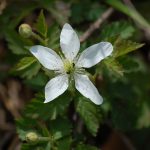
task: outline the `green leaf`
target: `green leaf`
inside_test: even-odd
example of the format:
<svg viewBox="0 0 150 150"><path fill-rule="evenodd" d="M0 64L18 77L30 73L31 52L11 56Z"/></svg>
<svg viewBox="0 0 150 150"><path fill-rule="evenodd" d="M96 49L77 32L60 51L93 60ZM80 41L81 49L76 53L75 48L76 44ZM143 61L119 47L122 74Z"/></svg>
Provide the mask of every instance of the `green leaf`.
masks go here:
<svg viewBox="0 0 150 150"><path fill-rule="evenodd" d="M51 143L49 141L45 148L45 150L50 150L51 148Z"/></svg>
<svg viewBox="0 0 150 150"><path fill-rule="evenodd" d="M66 119L62 118L58 117L60 118L58 118L55 120L51 121L50 125L49 126L52 137L53 135L54 140L58 140L62 138L62 137L66 137L67 136L71 133L71 129L72 127L70 121Z"/></svg>
<svg viewBox="0 0 150 150"><path fill-rule="evenodd" d="M80 144L80 146L79 144L75 150L101 150L93 146L89 145Z"/></svg>
<svg viewBox="0 0 150 150"><path fill-rule="evenodd" d="M65 113L66 109L68 106L70 102L70 98L68 98L67 93L66 91L65 93L49 103L43 103L45 99L43 96L39 95L31 101L29 105L28 104L26 108L25 109L24 115L25 114L27 115L25 116L36 118L41 118L45 120L48 119L54 119L59 115L63 115Z"/></svg>
<svg viewBox="0 0 150 150"><path fill-rule="evenodd" d="M71 149L72 139L69 135L68 137L66 137L58 141L58 150L70 150Z"/></svg>
<svg viewBox="0 0 150 150"><path fill-rule="evenodd" d="M109 75L118 76L116 77L121 77L125 74L123 73L128 73L138 71L139 69L139 65L138 61L134 58L132 58L128 56L124 56L120 57L116 59L115 59L112 57L108 59L103 60L102 65L103 65L103 69L106 70L106 68L109 73ZM99 67L98 70L99 72Z"/></svg>
<svg viewBox="0 0 150 150"><path fill-rule="evenodd" d="M144 44L134 42L129 40L123 39L121 37L117 36L115 36L107 38L107 41L111 43L112 43L113 47L113 50L112 57L116 58L127 54L138 49L139 48L141 48Z"/></svg>
<svg viewBox="0 0 150 150"><path fill-rule="evenodd" d="M21 150L29 150L34 149L36 150L40 147L37 147L37 146L25 143L26 144L22 144L21 146ZM35 148L35 147L36 147L37 148Z"/></svg>
<svg viewBox="0 0 150 150"><path fill-rule="evenodd" d="M41 88L44 88L49 79L48 78L45 74L44 72L39 72L34 78L30 79L26 79L24 82L24 83L32 88L32 89L41 91Z"/></svg>
<svg viewBox="0 0 150 150"><path fill-rule="evenodd" d="M96 136L96 134L98 130L99 126L100 114L99 115L98 110L95 104L94 104L87 99L85 98L80 98L78 102L77 103L76 110L79 114L83 120L89 132L94 136Z"/></svg>
<svg viewBox="0 0 150 150"><path fill-rule="evenodd" d="M38 135L42 137L51 137L55 143L56 140L58 145L57 145L60 150L64 150L62 148L65 150L69 150L72 142L71 137L70 137L72 125L71 125L70 121L65 118L59 117L64 115L65 114L70 101L70 97L69 99L67 93L65 93L58 98L57 98L53 101L49 103L43 103L44 99L44 97L40 95L39 95L33 100L29 103L23 112L22 115L23 118L19 119L16 121L17 129L17 134L18 132L20 138L24 141L26 138L27 133L31 132L35 132ZM52 143L50 144L51 143L46 144L47 142L38 142L34 143L28 144L23 144L22 149L42 149L40 150L50 149Z"/></svg>
<svg viewBox="0 0 150 150"><path fill-rule="evenodd" d="M55 50L57 50L59 48L60 44L59 37L60 39L60 29L58 25L56 24L51 25L48 29L48 43L47 41L48 47L50 47Z"/></svg>
<svg viewBox="0 0 150 150"><path fill-rule="evenodd" d="M106 7L104 5L100 4L97 2L93 2L93 4L92 2L90 6L89 4L90 7L88 12L85 12L86 15L85 14L86 18L85 16L84 19L88 19L90 21L94 21L98 19L104 12L105 10L106 12ZM82 11L81 13L83 14L84 12ZM83 4L82 7L84 8Z"/></svg>
<svg viewBox="0 0 150 150"><path fill-rule="evenodd" d="M71 22L77 24L83 22L90 21L94 21L98 19L102 13L106 10L106 6L101 3L100 3L97 1L89 1L86 0L82 1L77 1L74 3L72 3L71 8Z"/></svg>
<svg viewBox="0 0 150 150"><path fill-rule="evenodd" d="M20 70L16 73L19 74L20 74L22 78L25 78L30 79L36 75L37 75L37 74L39 71L41 67L42 66L38 63L40 62L35 62L31 64L27 67L22 70Z"/></svg>
<svg viewBox="0 0 150 150"><path fill-rule="evenodd" d="M33 131L34 129L33 128L36 124L37 126L37 124L36 120L29 118L28 118L24 116L24 118L21 118L16 120L17 132L19 136L20 139L24 141L25 141L26 137L26 135L29 131Z"/></svg>
<svg viewBox="0 0 150 150"><path fill-rule="evenodd" d="M38 15L37 23L36 21L35 27L39 34L41 34L45 39L47 36L47 26L45 18L43 11L44 10L41 10L39 17Z"/></svg>
<svg viewBox="0 0 150 150"><path fill-rule="evenodd" d="M119 76L123 76L124 70L123 66L115 59L111 58L112 59L107 59L103 61L104 67L106 69L110 72L109 73L113 75L114 74Z"/></svg>
<svg viewBox="0 0 150 150"><path fill-rule="evenodd" d="M126 39L132 36L135 30L133 27L129 22L125 21L116 21L118 22L114 22L105 26L102 30L101 34L101 38L105 40L106 39L113 36L119 35L121 38Z"/></svg>
<svg viewBox="0 0 150 150"><path fill-rule="evenodd" d="M146 128L150 127L150 118L149 120L150 114L150 108L147 103L144 103L142 107L142 112L138 120L137 127L137 128L141 129L142 128Z"/></svg>
<svg viewBox="0 0 150 150"><path fill-rule="evenodd" d="M31 144L25 143L21 145L21 150L51 150L51 147L50 142L47 143L43 142L45 143L41 143Z"/></svg>
<svg viewBox="0 0 150 150"><path fill-rule="evenodd" d="M104 69L107 69L112 76L112 74L122 77L125 72L128 73L132 71L136 71L137 70L139 66L137 62L134 60L132 58L132 60L128 57L123 55L129 54L128 53L133 51L143 46L145 44L142 44L130 41L130 40L123 39L118 36L114 36L112 37L107 38L109 42L111 42L113 44L113 48L114 48L112 56L108 57L109 58L104 60L103 59L102 64L104 64Z"/></svg>
<svg viewBox="0 0 150 150"><path fill-rule="evenodd" d="M10 5L7 5L7 9L4 9L6 10L2 12L4 13L1 13L0 21L1 23L1 33L9 32L8 31L7 29L12 29L14 30L24 18L30 14L31 14L31 12L35 9L39 7L37 3L37 2L30 1L30 3L27 3L23 1L15 1L15 4L14 2L10 2Z"/></svg>
<svg viewBox="0 0 150 150"><path fill-rule="evenodd" d="M19 62L12 70L13 71L17 71L18 75L19 74L24 78L30 79L38 73L41 67L41 66L34 57L26 57L22 58Z"/></svg>
<svg viewBox="0 0 150 150"><path fill-rule="evenodd" d="M20 35L18 34L13 30L7 30L9 31L5 32L5 37L8 43L8 46L11 51L15 54L19 54L17 55L23 54L21 55L25 54L28 54L28 50L26 49L24 45L26 44L24 42ZM27 43L30 44L32 43Z"/></svg>
<svg viewBox="0 0 150 150"><path fill-rule="evenodd" d="M17 132L19 136L19 137L22 141L26 141L26 135L31 132L33 132L37 134L37 136L42 137L48 137L49 135L49 130L48 132L46 125L46 121L45 124L41 124L40 120L37 120L30 117L26 117L24 113L23 115L23 118L20 118L16 120ZM37 141L33 142L29 142L22 145L22 150L23 148L28 150L33 149L43 148L43 150L45 150L47 146L48 147L50 146L48 141L42 141L44 142Z"/></svg>
<svg viewBox="0 0 150 150"><path fill-rule="evenodd" d="M141 48L144 44L133 42L129 40L124 40L119 38L115 43L114 48L113 55L114 57L118 57L126 54L136 50L139 48Z"/></svg>
<svg viewBox="0 0 150 150"><path fill-rule="evenodd" d="M107 100L110 106L110 117L112 124L114 127L114 128L126 131L128 130L132 130L136 128L138 118L141 111L141 100L140 100L138 95L137 94L138 89L137 88L132 82L126 79L127 80L116 80L115 82L111 79L106 78L105 81L105 86L107 93L105 94L109 93L110 94L106 96L109 97Z"/></svg>
<svg viewBox="0 0 150 150"><path fill-rule="evenodd" d="M136 58L128 56L121 56L123 57L119 57L117 60L122 67L123 68L123 72L125 73L129 73L137 71L141 68L140 67L138 60Z"/></svg>
<svg viewBox="0 0 150 150"><path fill-rule="evenodd" d="M24 57L24 59L23 57L15 67L15 70L19 71L24 69L28 67L35 62L36 62L36 59L33 57Z"/></svg>

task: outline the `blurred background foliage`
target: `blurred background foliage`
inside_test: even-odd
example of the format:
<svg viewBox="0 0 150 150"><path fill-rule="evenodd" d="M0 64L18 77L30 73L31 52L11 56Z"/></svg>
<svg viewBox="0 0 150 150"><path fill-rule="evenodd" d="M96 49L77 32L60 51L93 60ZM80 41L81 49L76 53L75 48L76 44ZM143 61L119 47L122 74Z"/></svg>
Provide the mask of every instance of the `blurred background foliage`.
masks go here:
<svg viewBox="0 0 150 150"><path fill-rule="evenodd" d="M57 1L55 0L32 0L28 1L24 0L1 0L0 3L0 149L5 150L19 150L17 149L28 150L32 149L41 150L69 150L73 149L78 150L133 150L150 149L149 139L150 135L150 49L150 39L149 10L150 0L139 1L121 0L70 0ZM44 88L49 78L53 77L53 73L49 72L43 68L35 58L29 52L29 47L36 44L44 45L53 49L59 52L59 38L62 26L66 22L70 23L81 37L93 23L100 19L103 15L112 6L112 11L107 19L105 19L81 45L81 51L85 48L95 43L102 41L108 41L112 43L114 47L113 55L96 66L88 70L93 76L97 87L104 99L104 103L98 107L78 93L71 95L68 91L58 98L48 104L44 104ZM32 37L28 38L24 38L18 34L18 28L23 23L28 23L32 28L33 32L43 38L41 39ZM26 135L31 132L35 132L40 137L49 137L51 140L32 142L27 140Z"/></svg>

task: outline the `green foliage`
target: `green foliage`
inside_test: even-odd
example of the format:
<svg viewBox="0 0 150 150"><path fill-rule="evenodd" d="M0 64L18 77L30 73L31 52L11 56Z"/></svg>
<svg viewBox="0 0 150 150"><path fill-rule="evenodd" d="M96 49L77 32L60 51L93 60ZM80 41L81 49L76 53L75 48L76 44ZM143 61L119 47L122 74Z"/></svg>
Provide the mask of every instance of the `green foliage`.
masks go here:
<svg viewBox="0 0 150 150"><path fill-rule="evenodd" d="M72 138L68 136L69 137L62 138L64 139L59 140L58 145L58 150L70 150L71 149L72 139Z"/></svg>
<svg viewBox="0 0 150 150"><path fill-rule="evenodd" d="M136 61L138 60L134 58L136 57L132 57L132 58L128 56L124 56L120 57L117 59L120 64L121 64L123 68L125 73L130 73L134 72L139 71L140 67L140 65L138 61Z"/></svg>
<svg viewBox="0 0 150 150"><path fill-rule="evenodd" d="M79 114L83 120L89 132L94 136L96 136L96 134L98 130L100 122L101 116L98 111L98 110L97 106L96 106L88 100L85 98L80 98L78 102L77 103L76 110Z"/></svg>
<svg viewBox="0 0 150 150"><path fill-rule="evenodd" d="M142 107L142 112L140 116L137 124L137 128L146 128L150 127L150 119L149 121L150 111L149 107L145 102Z"/></svg>
<svg viewBox="0 0 150 150"><path fill-rule="evenodd" d="M107 84L107 92L109 92L109 96L110 98L106 100L109 101L111 108L111 120L115 128L123 130L130 130L136 127L137 122L141 109L140 111L141 100L137 98L136 92L132 90L133 87L129 81L127 83L124 81L117 81L119 82L111 83Z"/></svg>
<svg viewBox="0 0 150 150"><path fill-rule="evenodd" d="M73 3L71 11L72 16L71 17L71 21L75 23L80 23L84 21L92 21L98 18L99 18L99 17L106 9L106 7L98 2L95 2L91 0L84 0L82 1L78 1Z"/></svg>
<svg viewBox="0 0 150 150"><path fill-rule="evenodd" d="M115 80L115 81L111 79L111 82L110 79L112 77L108 77L108 75L104 74L105 80L106 81L105 85L106 91L110 94L106 96L107 98L107 102L110 107L111 115L111 120L114 127L121 130L130 131L143 126L143 124L148 125L147 120L143 117L145 116L146 117L147 112L149 112L144 109L145 102L147 106L149 101L148 91L147 91L149 86L147 82L149 81L146 74L138 70L134 71L136 72L129 73L123 78ZM144 123L143 119L144 120L147 121Z"/></svg>
<svg viewBox="0 0 150 150"><path fill-rule="evenodd" d="M130 59L132 58L125 56L121 57L120 57L116 59L112 58L114 57L104 60L103 63L102 62L104 68L108 71L109 71L109 74L117 77L123 77L124 73L129 73L134 71L138 71L139 69L139 64L134 58Z"/></svg>
<svg viewBox="0 0 150 150"><path fill-rule="evenodd" d="M47 27L48 29L45 19L45 17L42 9L35 25L35 27L39 34L41 34L45 39L47 36Z"/></svg>
<svg viewBox="0 0 150 150"><path fill-rule="evenodd" d="M42 66L38 63L40 62L35 61L37 62L34 62L30 64L27 63L25 66L25 64L21 64L21 61L20 64L16 64L18 65L14 67L18 67L16 71L18 71L14 73L17 74L18 74L23 78L31 79L32 78L36 75L37 75L37 74L39 71L41 67ZM14 68L12 72L14 72L15 68Z"/></svg>
<svg viewBox="0 0 150 150"><path fill-rule="evenodd" d="M72 126L69 120L61 117L59 116L63 116L69 104L69 98L67 98L67 94L62 96L51 103L45 104L43 102L44 98L43 96L39 96L30 102L27 106L23 113L24 118L17 120L16 125L17 123L17 130L19 137L24 141L26 141L26 135L30 132L34 132L40 137L50 137L50 141L30 143L24 144L22 145L22 149L30 149L34 147L42 149L50 149L55 146L56 146L61 150L65 149L68 150L70 149L70 145L72 141L70 135Z"/></svg>
<svg viewBox="0 0 150 150"><path fill-rule="evenodd" d="M123 55L125 55L130 52L134 51L142 47L144 44L142 44L130 41L131 40L124 40L120 38L119 38L115 41L114 46L113 57L119 57Z"/></svg>
<svg viewBox="0 0 150 150"><path fill-rule="evenodd" d="M83 21L85 16L85 12L88 12L89 10L89 5L87 5L83 4L85 5L81 4L85 2L82 1L81 3L76 3L73 5L72 6L72 10L71 8L72 12L71 11L72 15L72 21L76 23L78 23Z"/></svg>
<svg viewBox="0 0 150 150"><path fill-rule="evenodd" d="M12 30L8 30L5 34L6 39L9 44L8 45L9 49L15 54L22 55L20 54L24 55L22 54L27 54L28 52L24 45L25 44L23 40L16 32Z"/></svg>
<svg viewBox="0 0 150 150"><path fill-rule="evenodd" d="M112 58L111 59L107 59L103 61L104 66L110 73L111 74L113 75L113 73L116 77L116 75L121 76L123 76L124 70L123 66L116 60Z"/></svg>
<svg viewBox="0 0 150 150"><path fill-rule="evenodd" d="M17 71L23 70L31 65L35 62L36 62L36 59L33 57L24 57L24 58L20 60L18 64L17 64L15 68L16 68Z"/></svg>
<svg viewBox="0 0 150 150"><path fill-rule="evenodd" d="M56 115L63 115L68 106L70 102L70 98L67 97L67 93L59 97L55 100L50 103L42 103L44 102L44 98L43 96L39 96L31 101L32 102L28 105L27 106L24 112L25 115L26 113L26 116L32 117L34 118L38 118L47 119L49 118L54 119L58 116Z"/></svg>
<svg viewBox="0 0 150 150"><path fill-rule="evenodd" d="M138 69L138 63L133 59L132 59L125 57L121 57L131 52L136 50L144 45L145 44L142 44L130 41L131 40L122 39L121 37L115 36L114 37L110 37L106 39L113 44L113 52L112 56L107 59L106 58L103 62L105 68L110 72L110 74L118 76L123 76L123 74L131 71L131 70L133 71L137 69Z"/></svg>
<svg viewBox="0 0 150 150"><path fill-rule="evenodd" d="M108 41L112 43L114 48L112 56L110 58L106 59L103 61L104 67L108 70L110 74L115 76L122 77L124 74L125 73L138 68L138 63L134 60L132 60L128 57L121 57L119 56L123 56L131 52L136 50L144 45L139 43L133 42L127 39L128 38L132 36L134 32L134 28L129 23L124 21L119 21L121 22L114 22L104 27L101 34L101 38L105 39L105 41Z"/></svg>
<svg viewBox="0 0 150 150"><path fill-rule="evenodd" d="M113 51L113 57L119 57L123 55L125 55L142 47L145 44L137 43L127 39L128 38L132 36L134 32L134 29L128 22L122 21L119 22L114 22L104 27L101 34L101 37L107 41L111 42L113 45L114 50Z"/></svg>
<svg viewBox="0 0 150 150"><path fill-rule="evenodd" d="M8 33L8 30L16 28L18 25L22 20L23 19L27 16L35 9L40 6L38 4L36 1L30 1L30 3L28 3L24 0L20 1L14 0L16 1L12 0L14 1L9 1L9 5L7 5L7 9L5 9L1 15L0 19L1 25L1 32L2 34L0 36L1 36L6 33Z"/></svg>
<svg viewBox="0 0 150 150"><path fill-rule="evenodd" d="M147 19L146 21L145 19L137 10L132 7L128 6L124 4L119 0L106 0L106 3L110 4L112 6L118 10L122 12L130 17L142 27L143 29L146 28L150 29L150 25L148 21L147 23Z"/></svg>
<svg viewBox="0 0 150 150"><path fill-rule="evenodd" d="M34 145L28 144L24 144L21 146L21 150L28 150L32 149L39 150L50 150L51 148L51 144L50 143L46 144L45 143L43 144L32 144Z"/></svg>
<svg viewBox="0 0 150 150"><path fill-rule="evenodd" d="M37 75L36 73L36 77L35 75L34 78L27 79L23 82L30 87L35 90L41 91L41 88L45 88L44 87L48 81L49 80L47 76L46 77L44 73L39 71Z"/></svg>
<svg viewBox="0 0 150 150"><path fill-rule="evenodd" d="M53 49L59 53L60 47L60 28L68 19L69 15L71 15L70 19L72 27L77 27L79 33L86 31L90 24L98 19L101 15L109 7L103 2L96 0L71 1L73 2L65 1L57 2L53 0L48 0L42 1L38 0L30 3L30 4L23 0L25 5L21 7L21 3L16 0L12 5L13 9L8 6L9 10L4 11L0 18L0 22L2 22L2 33L0 37L5 37L6 41L6 47L8 47L8 57L16 57L12 64L8 60L11 69L13 64L17 64L13 69L13 75L24 78L23 83L30 87L33 91L43 93L37 95L29 102L21 113L21 118L16 120L17 132L22 142L21 150L29 150L33 149L38 150L68 150L72 149L79 150L99 150L94 145L96 142L97 135L107 123L113 130L117 129L128 132L136 129L140 130L144 128L149 128L150 126L149 116L150 112L149 92L150 86L150 79L149 78L150 74L146 66L138 56L126 55L142 47L144 45L134 41L135 41L133 35L135 32L135 26L131 21L124 20L112 22L113 18L106 21L104 25L102 24L100 29L101 34L95 32L90 38L89 43L86 41L81 46L81 51L87 47L92 43L101 42L99 40L111 42L114 48L113 54L104 60L92 70L88 69L95 75L96 85L104 99L104 104L97 106L87 99L80 96L75 92L71 93L68 91L54 100L48 103L43 103L45 99L43 95L45 86L49 79L48 76L52 76L52 73L47 71L46 69L43 71L38 61L29 53L29 47L35 45L40 44ZM106 2L123 12L135 20L138 19L137 15L134 11L128 12L127 11L132 9L126 6L120 1L107 0ZM32 26L33 35L27 39L22 38L16 31L17 27L24 21L28 23ZM34 143L27 141L26 135L31 132L34 132L38 135L39 139ZM77 129L80 122L78 121L83 121L82 131L78 133ZM43 9L37 17L37 11L42 8ZM136 15L136 19L130 13L132 12ZM48 138L48 140L42 140L39 138ZM44 12L47 16L45 20ZM67 10L66 15L63 12ZM99 125L103 123L103 127ZM101 136L105 138L105 134Z"/></svg>
<svg viewBox="0 0 150 150"><path fill-rule="evenodd" d="M36 123L36 121L30 118L25 117L23 118L22 118L18 120L16 120L17 129L17 133L18 133L20 139L24 141L26 140L26 134L31 131L34 131L34 128L33 128Z"/></svg>
<svg viewBox="0 0 150 150"><path fill-rule="evenodd" d="M51 134L53 135L54 140L59 140L64 137L68 136L71 132L71 125L69 121L65 119L59 118L51 122L50 127ZM61 125L60 123L61 121Z"/></svg>
<svg viewBox="0 0 150 150"><path fill-rule="evenodd" d="M33 64L29 67L27 67L29 68L22 71L24 72L20 73L23 75L20 75L24 78L26 78L30 79L36 75L37 75L37 74L39 71L41 67L39 63L37 62L36 62Z"/></svg>
<svg viewBox="0 0 150 150"><path fill-rule="evenodd" d="M91 21L93 21L99 18L99 17L106 9L107 8L103 5L99 5L99 3L92 3L90 8L89 9L87 16L87 19Z"/></svg>
<svg viewBox="0 0 150 150"><path fill-rule="evenodd" d="M19 74L24 78L30 79L36 75L37 75L37 74L39 71L41 67L41 66L34 57L25 57L21 59L16 66L15 65L12 71L14 71L12 72L17 71L16 74Z"/></svg>
<svg viewBox="0 0 150 150"><path fill-rule="evenodd" d="M80 146L79 144L75 150L98 150L96 147L88 145L80 144Z"/></svg>
<svg viewBox="0 0 150 150"><path fill-rule="evenodd" d="M60 29L57 24L54 24L48 28L48 39L49 39L47 44L48 46L49 47L50 47L54 50L58 50L59 46L60 47L59 43L60 45L60 38L59 40L60 33Z"/></svg>
<svg viewBox="0 0 150 150"><path fill-rule="evenodd" d="M135 30L133 26L128 22L124 21L119 21L115 22L111 22L113 23L107 25L103 28L101 33L101 37L103 40L107 40L107 38L119 35L121 38L126 39L132 36Z"/></svg>

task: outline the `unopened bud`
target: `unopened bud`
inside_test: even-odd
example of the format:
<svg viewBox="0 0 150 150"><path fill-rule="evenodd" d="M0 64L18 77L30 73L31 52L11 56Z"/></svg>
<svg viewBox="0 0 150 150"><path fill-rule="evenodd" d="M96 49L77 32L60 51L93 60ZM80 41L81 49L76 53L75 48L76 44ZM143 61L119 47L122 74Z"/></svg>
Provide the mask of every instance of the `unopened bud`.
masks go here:
<svg viewBox="0 0 150 150"><path fill-rule="evenodd" d="M26 141L31 142L37 142L39 138L38 139L38 135L34 132L31 132L27 133L26 137Z"/></svg>
<svg viewBox="0 0 150 150"><path fill-rule="evenodd" d="M30 25L26 24L21 24L19 27L19 33L22 37L27 38L31 36L32 34L32 27L31 29Z"/></svg>

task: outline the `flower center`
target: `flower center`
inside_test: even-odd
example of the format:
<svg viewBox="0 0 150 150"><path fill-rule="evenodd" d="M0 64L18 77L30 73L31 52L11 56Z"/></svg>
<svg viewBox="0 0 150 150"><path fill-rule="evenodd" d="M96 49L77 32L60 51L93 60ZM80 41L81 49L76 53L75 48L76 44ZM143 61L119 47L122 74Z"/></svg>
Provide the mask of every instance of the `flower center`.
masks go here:
<svg viewBox="0 0 150 150"><path fill-rule="evenodd" d="M67 74L71 74L74 70L74 63L69 61L69 60L66 59L62 62L64 62L64 69Z"/></svg>

